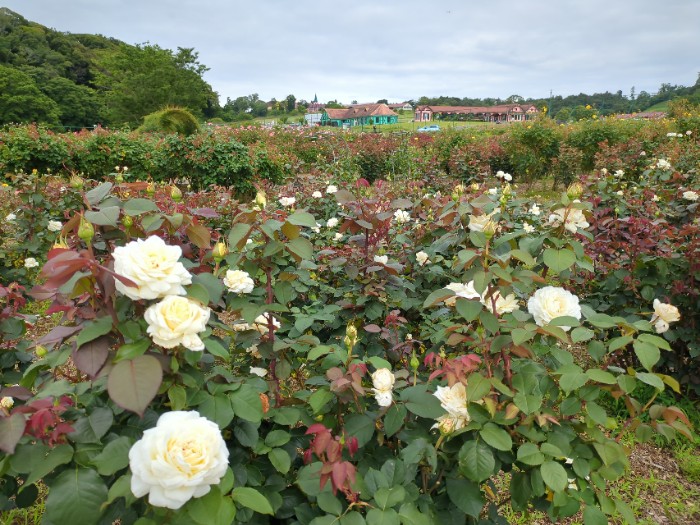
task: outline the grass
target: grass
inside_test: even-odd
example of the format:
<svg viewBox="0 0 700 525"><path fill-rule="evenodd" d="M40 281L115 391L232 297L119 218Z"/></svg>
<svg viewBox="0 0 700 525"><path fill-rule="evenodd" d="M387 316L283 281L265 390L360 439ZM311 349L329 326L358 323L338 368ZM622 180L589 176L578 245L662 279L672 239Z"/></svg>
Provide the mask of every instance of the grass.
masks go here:
<svg viewBox="0 0 700 525"><path fill-rule="evenodd" d="M669 101L663 101L665 102L660 102L644 110L646 112L667 112L669 108Z"/></svg>

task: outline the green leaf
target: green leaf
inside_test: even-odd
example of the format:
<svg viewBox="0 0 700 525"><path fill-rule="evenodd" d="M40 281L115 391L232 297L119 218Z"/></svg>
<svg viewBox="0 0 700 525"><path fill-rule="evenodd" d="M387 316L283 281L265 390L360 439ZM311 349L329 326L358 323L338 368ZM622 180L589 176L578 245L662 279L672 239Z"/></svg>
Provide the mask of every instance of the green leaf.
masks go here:
<svg viewBox="0 0 700 525"><path fill-rule="evenodd" d="M312 361L317 359L334 351L333 347L325 345L320 345L316 346L310 350L307 356L307 360Z"/></svg>
<svg viewBox="0 0 700 525"><path fill-rule="evenodd" d="M296 260L298 262L302 260L313 260L313 246L309 240L303 237L299 237L293 240L292 240L285 244L286 247L289 252Z"/></svg>
<svg viewBox="0 0 700 525"><path fill-rule="evenodd" d="M640 340L636 340L633 344L634 351L642 366L649 371L651 371L660 358L660 351L658 347Z"/></svg>
<svg viewBox="0 0 700 525"><path fill-rule="evenodd" d="M235 415L243 419L256 423L260 421L263 415L262 402L258 393L251 387L244 384L241 388L229 394Z"/></svg>
<svg viewBox="0 0 700 525"><path fill-rule="evenodd" d="M455 307L458 313L467 321L472 321L476 319L483 308L483 306L481 302L477 300L471 300L463 298L458 298L455 303Z"/></svg>
<svg viewBox="0 0 700 525"><path fill-rule="evenodd" d="M159 211L158 207L152 200L143 198L136 198L125 201L123 205L123 209L125 213L130 216L135 216L144 213L154 211Z"/></svg>
<svg viewBox="0 0 700 525"><path fill-rule="evenodd" d="M80 443L100 443L101 439L111 427L114 420L112 410L105 407L98 407L87 417L79 418L73 426L75 431L70 434L71 440Z"/></svg>
<svg viewBox="0 0 700 525"><path fill-rule="evenodd" d="M208 291L208 302L214 304L218 304L221 299L225 289L223 281L212 274L207 272L197 274L192 277L192 283L203 286Z"/></svg>
<svg viewBox="0 0 700 525"><path fill-rule="evenodd" d="M95 225L102 226L107 226L118 227L118 222L120 210L118 206L107 206L95 211L90 210L84 212L84 216L87 221Z"/></svg>
<svg viewBox="0 0 700 525"><path fill-rule="evenodd" d="M187 505L187 511L190 517L197 523L201 525L230 525L234 521L236 514L236 508L231 498L222 495L218 487L213 487L208 494L202 497L191 500Z"/></svg>
<svg viewBox="0 0 700 525"><path fill-rule="evenodd" d="M671 351L670 344L666 340L659 336L647 333L643 333L638 336L638 340L643 342L648 343L664 350Z"/></svg>
<svg viewBox="0 0 700 525"><path fill-rule="evenodd" d="M288 431L282 430L273 430L267 434L264 441L267 446L272 447L279 447L284 445L290 441L291 437Z"/></svg>
<svg viewBox="0 0 700 525"><path fill-rule="evenodd" d="M549 248L544 251L543 258L544 262L551 270L557 274L571 267L576 261L576 255L572 250L566 249L557 250L552 248Z"/></svg>
<svg viewBox="0 0 700 525"><path fill-rule="evenodd" d="M473 373L467 377L466 397L468 402L474 402L480 400L488 394L491 390L491 384L490 380L479 373Z"/></svg>
<svg viewBox="0 0 700 525"><path fill-rule="evenodd" d="M228 362L231 358L229 351L218 339L211 337L207 337L203 339L204 346L210 354L223 360Z"/></svg>
<svg viewBox="0 0 700 525"><path fill-rule="evenodd" d="M375 492L374 499L382 510L396 506L404 500L406 496L406 492L402 485L385 488L381 488Z"/></svg>
<svg viewBox="0 0 700 525"><path fill-rule="evenodd" d="M124 435L107 444L102 452L95 457L92 462L97 468L99 474L106 476L114 474L121 469L126 468L129 464L129 459L128 454L132 444L132 440Z"/></svg>
<svg viewBox="0 0 700 525"><path fill-rule="evenodd" d="M113 324L113 319L109 316L104 316L92 321L87 322L83 327L79 333L76 342L78 347L101 336L108 334L112 330Z"/></svg>
<svg viewBox="0 0 700 525"><path fill-rule="evenodd" d="M16 446L23 434L26 426L26 421L23 414L14 414L8 417L4 417L0 418L0 449L8 454L14 454Z"/></svg>
<svg viewBox="0 0 700 525"><path fill-rule="evenodd" d="M86 192L85 196L89 204L94 207L102 201L109 193L113 185L111 182L103 182L94 188Z"/></svg>
<svg viewBox="0 0 700 525"><path fill-rule="evenodd" d="M539 449L536 444L527 442L519 447L517 454L517 460L525 464L535 466L540 465L545 461L545 457Z"/></svg>
<svg viewBox="0 0 700 525"><path fill-rule="evenodd" d="M368 443L373 437L375 428L375 420L367 415L365 414L352 414L345 419L345 430L349 436L357 438L359 447L362 447Z"/></svg>
<svg viewBox="0 0 700 525"><path fill-rule="evenodd" d="M157 393L161 383L163 374L161 365L154 356L144 355L131 360L122 361L116 364L109 373L107 388L111 399L121 407L136 413L142 417L145 410Z"/></svg>
<svg viewBox="0 0 700 525"><path fill-rule="evenodd" d="M93 470L81 468L71 468L61 473L51 484L45 507L45 519L52 523L61 524L78 524L85 525L97 523L101 513L101 505L106 501L108 493L107 487L98 473Z"/></svg>
<svg viewBox="0 0 700 525"><path fill-rule="evenodd" d="M144 354L151 347L151 338L145 337L132 343L128 343L121 346L118 350L114 361L116 362L133 359Z"/></svg>
<svg viewBox="0 0 700 525"><path fill-rule="evenodd" d="M561 492L567 487L568 479L565 468L560 464L554 461L547 461L541 465L540 470L543 479L546 485L554 492Z"/></svg>
<svg viewBox="0 0 700 525"><path fill-rule="evenodd" d="M602 511L596 507L591 506L587 505L583 512L583 522L587 525L608 525L608 519Z"/></svg>
<svg viewBox="0 0 700 525"><path fill-rule="evenodd" d="M655 388L660 391L662 391L665 389L663 381L658 375L651 373L646 373L640 372L636 374L636 378L641 381Z"/></svg>
<svg viewBox="0 0 700 525"><path fill-rule="evenodd" d="M440 402L433 394L426 391L426 385L420 385L406 388L401 391L401 397L406 403L406 408L415 415L429 419L436 419L445 413L445 410L441 407Z"/></svg>
<svg viewBox="0 0 700 525"><path fill-rule="evenodd" d="M285 449L281 448L274 448L268 452L268 457L270 462L277 471L285 475L289 470L291 466L291 459L288 453Z"/></svg>
<svg viewBox="0 0 700 525"><path fill-rule="evenodd" d="M481 482L489 478L493 473L495 466L495 459L491 447L479 440L472 440L465 443L461 448L458 455L460 473L475 482Z"/></svg>
<svg viewBox="0 0 700 525"><path fill-rule="evenodd" d="M511 257L519 260L528 266L533 266L536 264L536 260L532 256L532 255L525 251L520 249L515 249L510 252Z"/></svg>
<svg viewBox="0 0 700 525"><path fill-rule="evenodd" d="M614 375L609 372L603 370L597 369L590 369L585 372L588 377L592 380L600 383L607 384L611 385L616 383L617 381Z"/></svg>
<svg viewBox="0 0 700 525"><path fill-rule="evenodd" d="M220 395L216 396L212 395L208 395L201 404L198 405L198 410L201 415L214 422L222 429L227 427L233 419L234 415L234 410L232 407L232 403L230 398L224 395Z"/></svg>
<svg viewBox="0 0 700 525"><path fill-rule="evenodd" d="M390 508L385 510L371 509L367 514L366 521L367 525L400 525L399 516L395 510Z"/></svg>
<svg viewBox="0 0 700 525"><path fill-rule="evenodd" d="M308 404L312 409L314 414L318 414L331 400L335 399L335 395L326 388L318 388L308 399Z"/></svg>
<svg viewBox="0 0 700 525"><path fill-rule="evenodd" d="M511 436L502 428L493 423L486 423L479 432L480 436L487 444L496 449L502 451L510 451L513 445Z"/></svg>
<svg viewBox="0 0 700 525"><path fill-rule="evenodd" d="M428 515L420 512L413 503L404 503L400 508L399 515L402 525L432 525L431 521Z"/></svg>
<svg viewBox="0 0 700 525"><path fill-rule="evenodd" d="M298 210L293 213L287 217L286 221L294 225L299 226L303 226L312 228L316 227L316 220L312 214L308 212L302 210Z"/></svg>
<svg viewBox="0 0 700 525"><path fill-rule="evenodd" d="M517 408L527 415L531 414L539 410L542 404L543 399L541 394L524 394L523 392L519 392L514 396L513 401Z"/></svg>
<svg viewBox="0 0 700 525"><path fill-rule="evenodd" d="M341 501L334 495L330 492L323 492L317 495L317 503L320 509L325 512L336 516L340 516L343 512L343 507Z"/></svg>
<svg viewBox="0 0 700 525"><path fill-rule="evenodd" d="M242 223L238 223L233 226L228 235L228 244L231 249L235 249L240 250L245 246L245 241L242 240L248 235L251 230L252 226L248 224Z"/></svg>
<svg viewBox="0 0 700 525"><path fill-rule="evenodd" d="M30 472L23 485L30 485L43 478L54 470L58 466L70 462L73 457L73 448L67 444L61 444L49 450L47 455L40 460ZM32 447L34 450L36 447Z"/></svg>
<svg viewBox="0 0 700 525"><path fill-rule="evenodd" d="M571 335L572 342L575 343L587 341L593 338L595 334L595 332L587 328L583 327L577 327L572 330Z"/></svg>
<svg viewBox="0 0 700 525"><path fill-rule="evenodd" d="M267 514L272 515L274 510L265 496L255 489L248 487L234 487L232 494L233 500L240 505L251 509L252 510L261 514Z"/></svg>
<svg viewBox="0 0 700 525"><path fill-rule="evenodd" d="M588 377L584 373L578 372L573 372L571 373L565 373L561 375L559 382L560 388L567 394L574 390L578 389L582 386L588 381Z"/></svg>
<svg viewBox="0 0 700 525"><path fill-rule="evenodd" d="M434 291L428 295L423 304L423 308L428 308L433 306L445 300L446 299L455 295L453 291L442 288Z"/></svg>
<svg viewBox="0 0 700 525"><path fill-rule="evenodd" d="M478 518L485 503L485 500L477 483L465 479L457 478L447 478L447 491L450 501L467 515Z"/></svg>
<svg viewBox="0 0 700 525"><path fill-rule="evenodd" d="M388 410L384 416L384 430L387 436L390 437L400 430L404 423L407 413L405 406L401 404L393 404Z"/></svg>

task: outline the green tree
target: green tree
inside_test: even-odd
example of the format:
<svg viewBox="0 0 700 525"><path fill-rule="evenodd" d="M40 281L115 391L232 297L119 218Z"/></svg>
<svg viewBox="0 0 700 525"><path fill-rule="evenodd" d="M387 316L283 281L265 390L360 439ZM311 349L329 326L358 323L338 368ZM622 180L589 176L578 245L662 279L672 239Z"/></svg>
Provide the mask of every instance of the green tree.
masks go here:
<svg viewBox="0 0 700 525"><path fill-rule="evenodd" d="M73 128L84 127L91 127L101 122L101 108L97 93L93 90L85 86L78 85L66 78L56 77L49 80L42 85L42 91L58 105L60 123L64 126Z"/></svg>
<svg viewBox="0 0 700 525"><path fill-rule="evenodd" d="M37 122L51 124L58 124L60 111L58 105L50 98L42 93L30 75L11 67L0 65L0 124L19 122Z"/></svg>
<svg viewBox="0 0 700 525"><path fill-rule="evenodd" d="M295 95L291 94L286 97L286 108L288 112L293 112L296 108L296 100Z"/></svg>

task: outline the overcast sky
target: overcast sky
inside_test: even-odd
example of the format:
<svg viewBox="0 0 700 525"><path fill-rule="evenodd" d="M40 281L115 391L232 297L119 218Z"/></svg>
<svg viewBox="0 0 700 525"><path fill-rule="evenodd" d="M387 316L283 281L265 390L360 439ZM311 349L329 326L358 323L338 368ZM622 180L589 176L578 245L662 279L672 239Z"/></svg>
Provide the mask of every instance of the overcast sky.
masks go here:
<svg viewBox="0 0 700 525"><path fill-rule="evenodd" d="M700 71L700 0L319 0L0 0L0 6L8 7L28 19L63 32L103 34L133 44L149 42L165 48L195 47L201 62L211 69L204 75L223 101L258 92L261 99L283 99L289 94L310 101L316 93L321 103L329 100L371 102L384 98L394 103L423 96L492 97L506 98L512 94L533 98L584 93L642 90L654 94L662 83L693 86Z"/></svg>

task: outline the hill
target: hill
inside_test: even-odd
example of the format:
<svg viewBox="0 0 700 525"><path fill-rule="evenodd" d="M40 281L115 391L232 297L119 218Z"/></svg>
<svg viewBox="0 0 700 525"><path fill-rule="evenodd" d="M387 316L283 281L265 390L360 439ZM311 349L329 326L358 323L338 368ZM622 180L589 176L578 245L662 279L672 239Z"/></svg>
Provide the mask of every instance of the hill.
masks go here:
<svg viewBox="0 0 700 525"><path fill-rule="evenodd" d="M216 92L201 77L208 68L198 62L198 54L191 48L179 48L174 52L155 45L134 46L106 36L59 32L28 20L7 8L0 8L0 124L37 121L70 129L88 127L98 124L115 125L139 125L143 116L168 105L187 106L196 116L207 116L218 105Z"/></svg>

